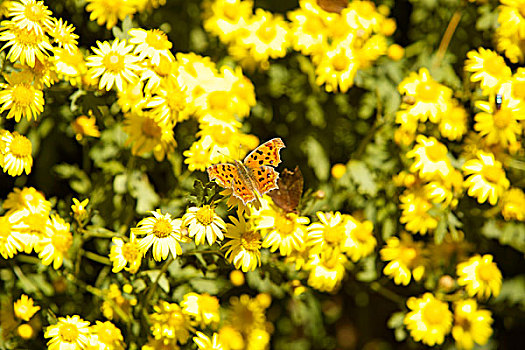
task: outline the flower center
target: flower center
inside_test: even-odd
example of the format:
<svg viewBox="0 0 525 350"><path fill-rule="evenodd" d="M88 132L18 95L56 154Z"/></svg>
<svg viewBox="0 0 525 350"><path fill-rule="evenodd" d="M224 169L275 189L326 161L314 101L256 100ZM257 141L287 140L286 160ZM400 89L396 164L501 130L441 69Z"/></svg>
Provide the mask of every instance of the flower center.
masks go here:
<svg viewBox="0 0 525 350"><path fill-rule="evenodd" d="M76 341L79 335L79 332L77 326L73 324L64 324L60 326L59 334L63 341L67 342L72 343Z"/></svg>
<svg viewBox="0 0 525 350"><path fill-rule="evenodd" d="M125 67L123 56L117 53L117 52L112 51L106 55L103 60L105 64L103 64L108 71L114 73L120 73Z"/></svg>
<svg viewBox="0 0 525 350"><path fill-rule="evenodd" d="M186 98L185 94L181 91L180 90L178 91L170 91L171 93L167 95L167 103L170 110L174 112L178 112L183 110L186 104Z"/></svg>
<svg viewBox="0 0 525 350"><path fill-rule="evenodd" d="M33 22L38 22L38 23L43 19L45 15L44 10L45 10L45 6L43 6L40 4L35 3L30 5L26 7L24 13L27 19Z"/></svg>
<svg viewBox="0 0 525 350"><path fill-rule="evenodd" d="M208 102L210 109L222 110L226 110L228 105L228 93L225 91L212 91L208 96Z"/></svg>
<svg viewBox="0 0 525 350"><path fill-rule="evenodd" d="M503 177L504 177L504 173L502 169L498 167L490 165L488 165L483 168L482 173L483 177L488 181L494 183L498 183L499 179Z"/></svg>
<svg viewBox="0 0 525 350"><path fill-rule="evenodd" d="M12 97L15 105L18 105L19 108L30 106L31 104L34 100L34 94L30 85L22 83L23 84L17 84L14 88L12 92Z"/></svg>
<svg viewBox="0 0 525 350"><path fill-rule="evenodd" d="M30 156L32 152L32 146L30 140L25 137L21 135L15 135L10 145L10 150L13 155L17 158L22 158Z"/></svg>
<svg viewBox="0 0 525 350"><path fill-rule="evenodd" d="M366 240L370 238L370 231L366 229L365 225L361 224L359 224L354 230L354 237L361 242L365 242Z"/></svg>
<svg viewBox="0 0 525 350"><path fill-rule="evenodd" d="M163 218L161 218L156 221L153 228L153 232L156 236L160 238L164 238L170 235L173 231L173 227L169 221Z"/></svg>
<svg viewBox="0 0 525 350"><path fill-rule="evenodd" d="M406 248L402 248L401 251L400 257L402 260L407 266L411 264L412 261L416 258L417 254L417 250L411 247L404 247Z"/></svg>
<svg viewBox="0 0 525 350"><path fill-rule="evenodd" d="M59 231L55 231L51 239L52 243L56 250L57 250L62 253L66 252L70 247L72 243L73 240L71 232L65 230L61 230Z"/></svg>
<svg viewBox="0 0 525 350"><path fill-rule="evenodd" d="M224 16L231 22L236 22L241 12L239 12L236 5L234 4L225 4L223 11Z"/></svg>
<svg viewBox="0 0 525 350"><path fill-rule="evenodd" d="M446 146L440 143L437 143L437 142L432 145L427 147L427 152L426 152L429 159L433 162L437 162L443 160L446 156L448 151Z"/></svg>
<svg viewBox="0 0 525 350"><path fill-rule="evenodd" d="M492 280L495 278L493 277L497 275L496 269L492 263L481 263L477 268L477 272L479 276L483 281L487 281L487 282Z"/></svg>
<svg viewBox="0 0 525 350"><path fill-rule="evenodd" d="M257 251L260 249L261 245L261 240L260 242L261 237L259 233L254 231L248 231L243 234L241 240L241 244L244 249L250 251Z"/></svg>
<svg viewBox="0 0 525 350"><path fill-rule="evenodd" d="M444 311L446 311L441 303L437 301L430 301L424 308L422 312L423 317L426 322L432 325L436 325L442 323L443 319Z"/></svg>
<svg viewBox="0 0 525 350"><path fill-rule="evenodd" d="M416 89L416 99L418 99L424 102L432 102L436 100L437 94L437 90L434 82L423 82L419 84L418 85Z"/></svg>
<svg viewBox="0 0 525 350"><path fill-rule="evenodd" d="M162 56L160 56L160 61L158 65L154 67L154 72L155 70L156 74L162 77L166 77L171 71L171 67L172 67L171 63L166 57Z"/></svg>
<svg viewBox="0 0 525 350"><path fill-rule="evenodd" d="M324 229L324 238L327 243L332 244L336 244L342 241L345 235L345 226L341 223L337 225L332 227L328 227Z"/></svg>
<svg viewBox="0 0 525 350"><path fill-rule="evenodd" d="M373 3L366 1L362 1L364 2L359 2L357 8L356 6L356 10L359 16L364 18L367 19L371 19L372 17L376 12Z"/></svg>
<svg viewBox="0 0 525 350"><path fill-rule="evenodd" d="M162 130L154 120L150 118L146 117L143 123L142 124L142 130L143 132L147 137L156 139L160 138L161 134L162 134Z"/></svg>
<svg viewBox="0 0 525 350"><path fill-rule="evenodd" d="M496 56L487 58L483 64L483 67L486 71L488 73L492 76L500 76L501 72L505 72L506 65L502 57L495 55Z"/></svg>
<svg viewBox="0 0 525 350"><path fill-rule="evenodd" d="M519 79L515 79L512 84L513 88L512 89L512 94L516 99L520 99L525 100L525 80Z"/></svg>
<svg viewBox="0 0 525 350"><path fill-rule="evenodd" d="M214 216L214 210L209 207L211 206L207 205L204 205L203 207L199 209L196 213L196 217L199 222L203 225L205 226L209 226L213 222Z"/></svg>
<svg viewBox="0 0 525 350"><path fill-rule="evenodd" d="M344 52L340 52L333 58L332 62L334 69L338 71L342 71L346 69L348 67L349 61L348 57L346 56Z"/></svg>
<svg viewBox="0 0 525 350"><path fill-rule="evenodd" d="M126 261L131 262L138 260L139 256L140 256L140 252L136 244L131 242L128 242L123 245L122 250L122 254Z"/></svg>
<svg viewBox="0 0 525 350"><path fill-rule="evenodd" d="M497 128L501 129L504 129L508 127L512 120L512 112L506 109L502 109L502 110L497 111L493 118L494 118L494 124Z"/></svg>
<svg viewBox="0 0 525 350"><path fill-rule="evenodd" d="M220 128L216 128L212 134L215 141L217 145L221 146L228 145L231 141L231 139L232 133L227 130L227 129L218 127Z"/></svg>
<svg viewBox="0 0 525 350"><path fill-rule="evenodd" d="M289 235L293 233L294 232L295 224L293 220L287 216L284 216L280 215L276 218L275 223L275 228L280 234L285 235Z"/></svg>
<svg viewBox="0 0 525 350"><path fill-rule="evenodd" d="M260 39L262 41L267 44L271 42L276 36L277 32L275 26L271 25L263 24L257 31L257 35Z"/></svg>
<svg viewBox="0 0 525 350"><path fill-rule="evenodd" d="M162 32L160 30L154 29L155 30L148 31L146 37L145 42L150 46L157 50L163 50L170 49L172 45L167 39L167 36Z"/></svg>

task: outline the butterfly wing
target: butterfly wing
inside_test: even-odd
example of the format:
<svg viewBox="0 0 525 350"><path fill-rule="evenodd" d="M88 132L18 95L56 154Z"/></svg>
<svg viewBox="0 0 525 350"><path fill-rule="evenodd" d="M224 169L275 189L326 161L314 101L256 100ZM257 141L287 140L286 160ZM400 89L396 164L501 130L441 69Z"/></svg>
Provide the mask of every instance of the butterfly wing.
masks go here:
<svg viewBox="0 0 525 350"><path fill-rule="evenodd" d="M285 148L284 142L279 138L275 138L270 140L259 146L255 149L244 159L244 163L248 168L255 169L260 167L264 165L277 166L281 162L279 153L280 149Z"/></svg>
<svg viewBox="0 0 525 350"><path fill-rule="evenodd" d="M233 181L233 195L243 201L244 205L245 205L257 198L254 192L246 185L245 181L242 177L238 176L240 177L235 177Z"/></svg>
<svg viewBox="0 0 525 350"><path fill-rule="evenodd" d="M279 177L279 175L272 167L268 166L261 166L255 169L252 169L251 174L252 180L257 186L257 188L260 194L263 195L268 192L278 188L277 182Z"/></svg>
<svg viewBox="0 0 525 350"><path fill-rule="evenodd" d="M236 166L232 164L216 164L207 168L207 172L210 180L211 181L215 180L221 187L228 188L233 188L234 183L235 179L239 179L239 175Z"/></svg>
<svg viewBox="0 0 525 350"><path fill-rule="evenodd" d="M278 189L269 193L270 196L275 204L286 212L296 212L299 205L303 190L303 184L304 182L302 174L298 166L292 171L287 170L289 169L284 169L278 180Z"/></svg>

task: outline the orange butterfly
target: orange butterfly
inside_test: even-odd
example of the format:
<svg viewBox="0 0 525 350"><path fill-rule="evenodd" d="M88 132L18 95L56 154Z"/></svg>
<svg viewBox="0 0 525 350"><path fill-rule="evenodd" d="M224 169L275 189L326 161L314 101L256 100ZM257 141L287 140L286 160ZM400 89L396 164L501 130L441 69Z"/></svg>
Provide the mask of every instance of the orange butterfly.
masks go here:
<svg viewBox="0 0 525 350"><path fill-rule="evenodd" d="M214 180L221 186L225 188L231 188L234 196L242 200L244 205L256 199L258 194L261 196L270 191L278 188L277 182L279 175L273 167L277 166L281 162L279 154L280 149L285 148L283 141L279 138L274 138L259 146L249 154L242 162L234 159L234 163L217 164L210 166L207 170L210 181Z"/></svg>

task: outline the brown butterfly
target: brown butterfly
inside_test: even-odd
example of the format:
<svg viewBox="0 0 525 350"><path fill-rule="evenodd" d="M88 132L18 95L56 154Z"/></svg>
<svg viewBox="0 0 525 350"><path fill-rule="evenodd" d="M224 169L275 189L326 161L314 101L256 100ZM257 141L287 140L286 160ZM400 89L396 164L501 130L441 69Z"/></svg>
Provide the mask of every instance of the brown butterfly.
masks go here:
<svg viewBox="0 0 525 350"><path fill-rule="evenodd" d="M292 171L285 169L282 172L278 180L278 188L269 193L269 195L277 206L284 210L287 213L296 212L303 192L303 183L304 183L302 174L298 166Z"/></svg>
<svg viewBox="0 0 525 350"><path fill-rule="evenodd" d="M345 9L348 5L349 1L347 0L317 0L317 4L325 11L329 12L338 13L340 14L344 8Z"/></svg>

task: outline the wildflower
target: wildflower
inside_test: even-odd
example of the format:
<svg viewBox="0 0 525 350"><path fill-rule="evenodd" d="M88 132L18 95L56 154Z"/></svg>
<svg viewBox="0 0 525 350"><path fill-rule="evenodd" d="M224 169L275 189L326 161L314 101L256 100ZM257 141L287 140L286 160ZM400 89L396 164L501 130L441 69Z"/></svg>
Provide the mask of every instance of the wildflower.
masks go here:
<svg viewBox="0 0 525 350"><path fill-rule="evenodd" d="M2 154L2 160L1 164L4 172L6 172L11 176L19 176L25 171L26 175L30 173L33 162L32 154L32 145L29 139L24 136L14 132L12 134L7 132L1 136L1 141L3 145L2 149L0 149L0 153Z"/></svg>
<svg viewBox="0 0 525 350"><path fill-rule="evenodd" d="M166 154L170 152L175 148L176 144L173 133L173 126L170 124L165 124L155 120L150 113L135 112L125 113L124 125L123 130L130 136L126 142L127 146L131 145L131 151L133 155L141 156L146 153L152 152L156 160L160 162L165 158Z"/></svg>
<svg viewBox="0 0 525 350"><path fill-rule="evenodd" d="M389 46L387 52L388 57L395 61L399 61L400 60L404 57L405 53L405 49L401 46L397 44L393 44Z"/></svg>
<svg viewBox="0 0 525 350"><path fill-rule="evenodd" d="M72 50L71 52L65 49L54 48L54 52L53 59L55 67L56 72L60 78L65 80L69 82L72 86L79 86L82 82L82 78L87 74L87 68L85 63L84 56L81 51L77 48Z"/></svg>
<svg viewBox="0 0 525 350"><path fill-rule="evenodd" d="M24 117L29 121L38 117L43 111L44 105L45 103L42 90L38 89L31 84L31 81L26 80L16 81L13 75L6 77L8 84L3 87L2 91L0 91L0 112L8 110L7 119L14 118L17 123Z"/></svg>
<svg viewBox="0 0 525 350"><path fill-rule="evenodd" d="M499 12L498 17L498 21L500 25L502 30L507 34L517 34L520 38L525 38L525 15L523 14L522 7L520 7L524 4L520 1L512 0L500 0L501 5L498 8Z"/></svg>
<svg viewBox="0 0 525 350"><path fill-rule="evenodd" d="M3 27L0 36L0 41L8 41L2 48L3 49L9 48L6 58L13 62L20 60L21 64L26 64L30 67L34 67L36 59L43 61L53 49L47 36L41 33L24 28L19 28L13 21L3 21L2 23Z"/></svg>
<svg viewBox="0 0 525 350"><path fill-rule="evenodd" d="M477 159L472 159L464 163L462 168L465 174L468 178L465 181L465 187L468 187L468 195L477 198L478 203L484 203L488 200L491 205L495 205L500 197L507 188L509 188L510 183L506 176L503 168L501 162L497 161L492 153L488 153L481 151L477 151Z"/></svg>
<svg viewBox="0 0 525 350"><path fill-rule="evenodd" d="M237 39L241 32L245 32L245 29L252 16L253 6L253 1L249 0L218 0L211 2L204 20L204 27L207 31L216 36L224 43L229 43Z"/></svg>
<svg viewBox="0 0 525 350"><path fill-rule="evenodd" d="M308 245L311 246L311 253L314 254L322 252L329 254L333 252L346 252L351 245L350 234L351 224L348 224L349 215L330 212L326 213L318 212L316 214L320 222L311 224L308 228Z"/></svg>
<svg viewBox="0 0 525 350"><path fill-rule="evenodd" d="M147 236L138 241L139 248L145 254L150 247L153 246L153 256L156 261L165 260L170 252L175 259L178 255L182 254L182 249L179 243L181 239L181 228L182 220L178 219L172 219L169 213L163 215L159 209L156 211L152 211L153 217L149 217L142 220L137 224L137 227L131 229L131 233L145 235Z"/></svg>
<svg viewBox="0 0 525 350"><path fill-rule="evenodd" d="M91 13L89 18L92 22L96 20L98 25L106 24L106 29L110 30L115 26L118 20L124 20L126 16L132 16L136 11L131 2L126 0L116 0L109 3L105 0L87 0L86 11Z"/></svg>
<svg viewBox="0 0 525 350"><path fill-rule="evenodd" d="M233 327L229 325L224 325L218 330L219 339L223 345L226 349L237 350L241 350L246 348L244 339L242 334L237 330Z"/></svg>
<svg viewBox="0 0 525 350"><path fill-rule="evenodd" d="M521 189L517 188L511 188L504 192L502 199L502 214L505 220L512 220L525 221L525 193Z"/></svg>
<svg viewBox="0 0 525 350"><path fill-rule="evenodd" d="M476 296L480 299L488 299L491 295L498 296L501 288L502 280L502 275L496 264L493 261L492 255L488 254L483 256L477 255L471 257L468 261L458 264L457 267L456 272L458 276L458 284L465 287L469 296Z"/></svg>
<svg viewBox="0 0 525 350"><path fill-rule="evenodd" d="M223 350L224 348L220 340L219 341L219 336L217 333L213 333L213 335L211 339L203 333L198 331L196 333L197 336L193 338L194 343L197 345L199 350Z"/></svg>
<svg viewBox="0 0 525 350"><path fill-rule="evenodd" d="M138 81L138 82L127 85L122 91L118 91L117 94L118 97L117 102L120 107L122 112L126 113L130 111L137 113L143 108L146 102L146 99L143 91L144 87L144 83L142 81Z"/></svg>
<svg viewBox="0 0 525 350"><path fill-rule="evenodd" d="M17 223L17 217L14 215L5 215L0 217L0 254L6 259L11 258L19 252L23 250L23 245L25 240L23 236L20 231L28 226L24 225L26 224Z"/></svg>
<svg viewBox="0 0 525 350"><path fill-rule="evenodd" d="M424 192L419 189L407 189L403 194L399 196L400 203L399 206L402 211L400 219L399 218L400 223L404 224L407 231L415 233L419 233L423 235L437 227L438 221L430 212L433 207L432 203L427 198Z"/></svg>
<svg viewBox="0 0 525 350"><path fill-rule="evenodd" d="M13 23L15 23L16 27L37 33L39 35L43 35L45 31L52 27L53 23L52 18L52 12L45 6L43 1L27 0L19 0L19 2L12 2L9 8L9 15Z"/></svg>
<svg viewBox="0 0 525 350"><path fill-rule="evenodd" d="M394 279L394 283L399 285L401 284L408 285L413 277L415 281L420 281L424 274L425 270L425 260L423 246L423 242L414 242L411 236L406 234L401 234L401 239L394 237L389 238L386 242L386 246L381 249L380 254L383 261L389 261L382 272L387 276Z"/></svg>
<svg viewBox="0 0 525 350"><path fill-rule="evenodd" d="M320 15L318 11L312 11L312 2L300 0L299 2L300 8L296 10L288 12L287 15L291 22L290 35L294 50L300 52L304 55L314 54L320 52L327 40L327 37L329 32L327 24Z"/></svg>
<svg viewBox="0 0 525 350"><path fill-rule="evenodd" d="M74 198L72 200L74 204L72 206L71 204L71 209L77 222L82 222L87 218L88 214L86 207L89 202L89 199L87 198L81 202L78 199Z"/></svg>
<svg viewBox="0 0 525 350"><path fill-rule="evenodd" d="M200 141L196 141L191 145L190 149L184 151L183 155L185 158L184 163L189 165L187 170L192 171L198 170L199 171L204 171L211 163L211 153L209 148L205 148Z"/></svg>
<svg viewBox="0 0 525 350"><path fill-rule="evenodd" d="M347 170L346 165L344 164L339 163L332 166L331 170L331 174L335 179L339 179L343 177Z"/></svg>
<svg viewBox="0 0 525 350"><path fill-rule="evenodd" d="M183 300L180 304L182 308L183 313L191 317L191 318L200 328L204 328L208 325L216 326L220 321L219 308L220 308L219 301L216 297L205 294L189 293L183 296Z"/></svg>
<svg viewBox="0 0 525 350"><path fill-rule="evenodd" d="M410 297L407 301L407 306L411 311L405 315L404 322L412 337L416 341L420 341L429 346L439 345L443 343L445 335L449 333L452 326L452 315L447 303L435 298L433 294L429 293L425 293L421 298Z"/></svg>
<svg viewBox="0 0 525 350"><path fill-rule="evenodd" d="M24 323L26 324L21 324L17 329L17 334L23 339L27 340L33 337L35 333L33 329L30 324Z"/></svg>
<svg viewBox="0 0 525 350"><path fill-rule="evenodd" d="M358 66L355 55L350 46L353 37L349 36L345 45L341 44L326 51L316 59L316 82L319 86L325 84L325 89L327 92L338 91L345 93L353 85L354 79Z"/></svg>
<svg viewBox="0 0 525 350"><path fill-rule="evenodd" d="M80 37L74 33L75 27L71 24L69 24L65 21L61 19L54 19L54 23L49 32L49 34L57 44L59 48L63 48L71 53L77 50L78 38Z"/></svg>
<svg viewBox="0 0 525 350"><path fill-rule="evenodd" d="M23 208L16 211L11 211L12 215L20 226L20 233L22 233L23 239L22 244L23 242L24 253L30 254L38 242L46 236L46 226L50 220L47 212L41 211L36 211L32 209Z"/></svg>
<svg viewBox="0 0 525 350"><path fill-rule="evenodd" d="M77 141L81 141L85 136L93 137L97 138L100 137L100 132L96 124L96 117L92 114L89 116L81 115L74 120L71 125L75 133L75 137Z"/></svg>
<svg viewBox="0 0 525 350"><path fill-rule="evenodd" d="M213 245L217 239L222 240L224 239L223 232L225 229L225 223L215 212L215 210L208 205L205 205L200 208L196 207L188 208L186 214L182 217L183 225L188 227L189 237L195 237L195 241L196 245L204 244L206 239L209 245Z"/></svg>
<svg viewBox="0 0 525 350"><path fill-rule="evenodd" d="M473 348L474 344L485 345L492 334L492 330L491 325L493 321L490 311L481 309L479 309L475 299L459 300L454 307L454 324L452 330L452 336L456 342L456 346L460 349L465 349L469 350Z"/></svg>
<svg viewBox="0 0 525 350"><path fill-rule="evenodd" d="M426 122L428 118L432 123L437 123L447 109L452 95L452 90L436 82L430 75L429 71L425 68L421 68L418 73L413 72L399 84L398 89L400 93L412 98L416 101L408 108L408 112L414 116L418 116L421 122Z"/></svg>
<svg viewBox="0 0 525 350"><path fill-rule="evenodd" d="M35 246L35 252L39 253L38 256L44 265L50 265L53 261L53 268L57 269L62 266L64 257L67 253L73 242L72 234L70 231L70 225L57 215L53 215L48 223L46 227L46 236L41 239Z"/></svg>
<svg viewBox="0 0 525 350"><path fill-rule="evenodd" d="M350 216L348 224L349 228L350 244L348 251L346 253L354 263L362 258L370 255L373 251L377 243L377 241L373 234L373 226L372 222L368 221L360 222Z"/></svg>
<svg viewBox="0 0 525 350"><path fill-rule="evenodd" d="M48 214L51 208L51 203L45 199L45 196L39 191L32 187L25 187L22 189L18 188L14 188L12 192L8 194L7 199L3 203L3 208L6 210L16 211L22 209L28 209L32 212L44 213Z"/></svg>
<svg viewBox="0 0 525 350"><path fill-rule="evenodd" d="M414 173L419 172L419 176L424 179L430 179L438 176L442 178L446 178L451 170L452 168L451 164L447 156L448 151L446 146L438 141L433 137L428 138L423 135L418 135L416 139L417 143L411 151L407 152L406 156L409 158L415 158L414 163L410 166L410 171Z"/></svg>
<svg viewBox="0 0 525 350"><path fill-rule="evenodd" d="M450 105L447 113L443 113L439 125L439 129L441 136L446 138L452 141L456 140L460 140L467 130L467 113L463 107L456 103Z"/></svg>
<svg viewBox="0 0 525 350"><path fill-rule="evenodd" d="M344 264L347 260L344 255L339 253L330 255L320 254L311 255L311 259L307 264L307 269L309 269L308 285L322 292L333 292L338 288L345 274L345 269Z"/></svg>
<svg viewBox="0 0 525 350"><path fill-rule="evenodd" d="M100 79L99 84L99 89L105 89L108 91L115 85L119 91L123 90L125 84L130 83L138 78L136 72L140 70L140 66L137 63L139 58L130 53L134 46L126 45L126 41L122 41L115 39L111 44L106 41L103 42L97 41L97 47L92 48L94 55L88 56L86 65L90 67L89 72L91 79Z"/></svg>
<svg viewBox="0 0 525 350"><path fill-rule="evenodd" d="M279 250L281 255L285 256L289 255L294 250L299 250L305 243L305 239L307 231L306 226L309 222L309 218L299 216L294 213L284 213L274 205L270 204L268 209L264 209L259 213L258 218L259 218L257 228L264 232L264 239L262 245L265 248L270 248L271 253Z"/></svg>
<svg viewBox="0 0 525 350"><path fill-rule="evenodd" d="M150 58L153 65L159 65L161 56L162 56L171 61L174 59L170 51L172 44L167 37L165 33L158 29L146 30L140 28L136 29L130 29L128 33L132 38L128 41L132 44L135 44L134 54L138 55L140 61L147 57Z"/></svg>
<svg viewBox="0 0 525 350"><path fill-rule="evenodd" d="M20 298L14 304L14 312L16 317L21 319L25 321L29 321L34 315L34 314L40 310L40 306L34 306L34 300L23 293Z"/></svg>
<svg viewBox="0 0 525 350"><path fill-rule="evenodd" d="M239 215L239 220L232 216L229 217L233 224L227 224L227 228L225 236L230 239L227 243L223 245L223 249L227 249L225 256L237 269L242 269L243 272L252 271L261 264L260 252L261 244L261 234L253 229L251 223L247 223L242 215Z"/></svg>
<svg viewBox="0 0 525 350"><path fill-rule="evenodd" d="M187 119L192 111L190 101L190 96L186 90L179 84L175 78L171 77L162 81L154 96L149 99L145 107L147 108L151 108L151 115L157 122L172 125L183 120Z"/></svg>
<svg viewBox="0 0 525 350"><path fill-rule="evenodd" d="M90 348L97 349L120 350L124 349L123 337L121 331L114 324L109 321L104 322L96 321L96 324L91 326L90 332L89 343Z"/></svg>
<svg viewBox="0 0 525 350"><path fill-rule="evenodd" d="M190 331L190 322L186 315L183 312L179 305L161 300L158 304L154 306L154 313L150 315L151 324L151 331L155 338L156 339L167 339L177 341L182 344L185 344L190 336L189 329Z"/></svg>
<svg viewBox="0 0 525 350"><path fill-rule="evenodd" d="M465 70L473 73L470 79L473 82L480 81L480 85L485 95L495 91L502 82L511 77L511 70L506 64L503 58L494 51L482 48L477 51L473 50L467 53L468 58L465 63Z"/></svg>
<svg viewBox="0 0 525 350"><path fill-rule="evenodd" d="M230 305L228 312L228 320L230 325L236 330L244 334L248 334L252 332L256 329L261 329L265 327L266 318L264 313L265 309L258 301L256 298L250 298L250 296L244 294L239 297L231 297L229 301ZM223 339L222 336L219 338Z"/></svg>
<svg viewBox="0 0 525 350"><path fill-rule="evenodd" d="M89 331L89 322L82 319L77 315L72 315L74 316L59 317L57 324L52 325L47 328L44 335L45 338L51 338L47 344L49 350L78 349L83 349L87 346Z"/></svg>
<svg viewBox="0 0 525 350"><path fill-rule="evenodd" d="M131 233L129 242L124 242L121 238L115 237L112 238L113 245L111 246L111 250L109 255L109 259L113 264L112 272L117 273L124 269L132 273L136 273L140 267L142 261L142 257L143 253L140 249L139 244L135 238L135 234Z"/></svg>

